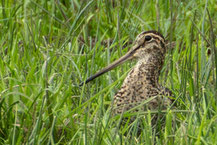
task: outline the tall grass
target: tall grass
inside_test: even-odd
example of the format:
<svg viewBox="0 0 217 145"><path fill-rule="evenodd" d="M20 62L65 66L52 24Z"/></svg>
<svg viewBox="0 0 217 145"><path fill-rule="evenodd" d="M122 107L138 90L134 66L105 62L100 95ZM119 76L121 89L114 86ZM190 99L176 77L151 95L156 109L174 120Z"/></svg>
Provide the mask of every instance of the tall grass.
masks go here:
<svg viewBox="0 0 217 145"><path fill-rule="evenodd" d="M192 0L186 1L123 1L93 1L76 0L66 1L53 0L49 1L39 1L27 0L21 1L1 0L0 15L0 115L0 144L154 144L203 144L217 144L217 55L216 44L217 6L215 0L197 1ZM159 135L150 127L152 111L137 113L137 118L143 118L143 129L140 138L136 134L136 127L137 120L130 126L120 126L120 119L124 116L112 117L111 112L113 98L134 62L128 62L86 85L79 87L79 83L85 79L127 52L131 46L127 44L135 39L136 35L142 31L151 29L160 30L169 42L175 42L175 46L171 47L172 43L168 44L169 50L161 75L161 83L173 91L176 101L176 107L170 110L165 117L166 121L165 129ZM132 133L126 133L132 129Z"/></svg>

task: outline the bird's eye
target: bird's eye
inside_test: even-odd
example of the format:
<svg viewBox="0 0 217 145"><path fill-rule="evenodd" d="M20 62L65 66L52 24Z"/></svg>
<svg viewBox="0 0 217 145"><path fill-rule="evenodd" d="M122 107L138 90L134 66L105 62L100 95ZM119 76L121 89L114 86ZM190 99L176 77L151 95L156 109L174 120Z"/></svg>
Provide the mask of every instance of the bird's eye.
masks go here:
<svg viewBox="0 0 217 145"><path fill-rule="evenodd" d="M147 35L146 37L145 35L145 40L148 41L149 41L153 38L149 35Z"/></svg>

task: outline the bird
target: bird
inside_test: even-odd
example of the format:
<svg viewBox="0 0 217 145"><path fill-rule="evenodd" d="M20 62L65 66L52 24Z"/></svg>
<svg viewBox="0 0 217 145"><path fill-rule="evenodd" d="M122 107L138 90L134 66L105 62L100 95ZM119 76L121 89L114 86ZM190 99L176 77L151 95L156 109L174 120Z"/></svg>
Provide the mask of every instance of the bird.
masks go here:
<svg viewBox="0 0 217 145"><path fill-rule="evenodd" d="M164 36L160 32L153 30L149 31L145 31L139 34L136 38L134 44L130 50L124 55L117 60L112 63L95 74L87 79L87 80L81 83L80 86L89 82L109 71L123 63L129 60L136 60L135 66L131 69L126 77L123 82L121 87L114 97L114 104L113 114L116 115L121 114L130 110L142 104L142 109L147 110L147 109L152 110L159 110L159 106L161 106L161 109L166 109L172 104L173 100L170 96L172 96L172 91L169 89L159 84L159 79L160 73L164 64L165 57L167 52L166 44ZM134 113L140 109L136 108L138 109L134 109ZM150 100L145 104L142 102L148 101L146 100Z"/></svg>

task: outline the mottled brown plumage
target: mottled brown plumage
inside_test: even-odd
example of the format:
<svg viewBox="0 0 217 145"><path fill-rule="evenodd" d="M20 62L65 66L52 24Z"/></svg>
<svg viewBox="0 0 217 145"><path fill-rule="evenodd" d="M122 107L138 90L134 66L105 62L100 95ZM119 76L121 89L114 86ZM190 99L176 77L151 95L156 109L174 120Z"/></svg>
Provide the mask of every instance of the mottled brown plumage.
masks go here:
<svg viewBox="0 0 217 145"><path fill-rule="evenodd" d="M171 96L171 91L168 89L163 87L158 83L159 79L160 72L162 68L164 61L166 52L165 41L164 37L159 33L155 31L147 31L138 35L135 41L134 45L130 51L119 59L107 67L103 69L88 79L84 82L86 83L92 80L108 71L129 59L136 59L137 63L128 74L124 81L122 86L120 90L116 94L114 97L114 114L120 114L131 109L152 97L157 96L147 104L142 107L146 110L148 109L153 110L158 110L160 104L162 106L161 108L165 109L171 104L171 100L166 96ZM134 112L138 110L137 108Z"/></svg>

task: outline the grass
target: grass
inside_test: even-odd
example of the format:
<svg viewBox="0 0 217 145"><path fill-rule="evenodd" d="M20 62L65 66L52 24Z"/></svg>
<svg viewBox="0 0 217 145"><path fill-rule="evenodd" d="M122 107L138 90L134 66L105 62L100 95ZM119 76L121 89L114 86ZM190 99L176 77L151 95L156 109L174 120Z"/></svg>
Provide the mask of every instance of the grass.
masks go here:
<svg viewBox="0 0 217 145"><path fill-rule="evenodd" d="M60 1L56 0L48 1L40 1L26 0L22 1L2 0L0 10L0 105L0 144L153 144L154 140L158 144L202 144L207 145L217 144L217 51L216 45L217 5L215 0L197 1L192 0L186 1L123 1L86 1L82 0ZM112 117L110 111L113 98L126 75L134 63L128 62L88 84L82 87L77 86L83 80L126 53L131 45L126 45L126 49L121 49L126 43L134 40L137 34L144 30L152 30L150 29L160 30L169 42L175 42L175 46L169 50L161 75L161 83L171 89L175 95L177 102L177 107L167 112L165 129L158 136L150 125L152 111L143 112L136 114L137 118L142 118L144 126L141 137L136 137L135 133L124 135L124 131L135 128L129 126L123 126L120 130L116 129L120 122L120 117ZM110 43L103 45L101 41ZM105 41L109 39L113 41Z"/></svg>

